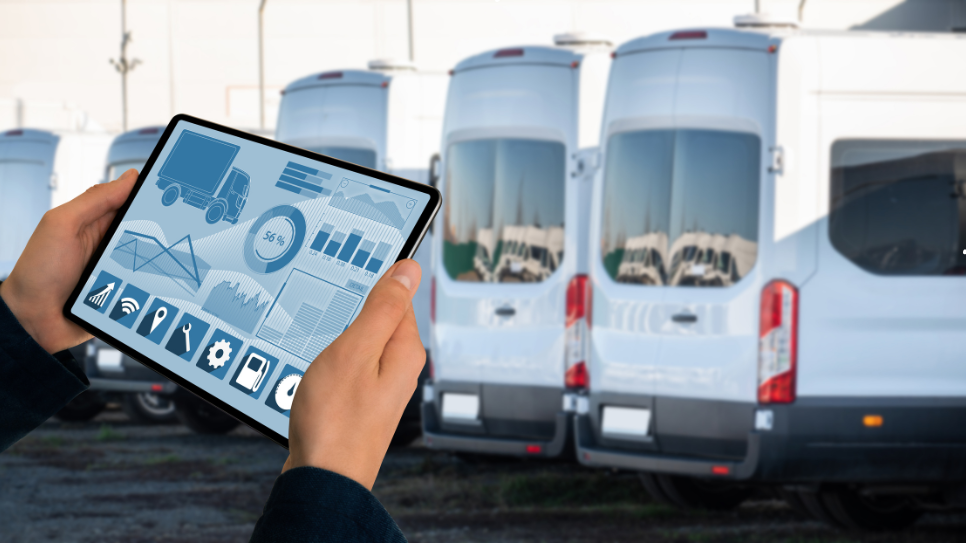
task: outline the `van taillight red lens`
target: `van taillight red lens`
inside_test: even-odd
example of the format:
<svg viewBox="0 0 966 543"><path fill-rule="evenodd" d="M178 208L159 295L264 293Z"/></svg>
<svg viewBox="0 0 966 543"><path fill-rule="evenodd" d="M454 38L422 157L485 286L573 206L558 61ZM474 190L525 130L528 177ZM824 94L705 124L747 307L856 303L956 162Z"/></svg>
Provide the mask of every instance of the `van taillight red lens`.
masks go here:
<svg viewBox="0 0 966 543"><path fill-rule="evenodd" d="M707 38L707 31L682 31L673 33L668 40L682 40L703 39Z"/></svg>
<svg viewBox="0 0 966 543"><path fill-rule="evenodd" d="M589 374L587 370L585 361L581 361L571 366L567 370L565 374L565 387L573 389L585 389L589 388Z"/></svg>
<svg viewBox="0 0 966 543"><path fill-rule="evenodd" d="M332 79L339 79L343 77L343 72L339 71L335 71L331 72L326 72L319 75L318 78L319 80Z"/></svg>
<svg viewBox="0 0 966 543"><path fill-rule="evenodd" d="M430 290L430 313L431 323L435 323L436 317L436 280L434 275L431 279Z"/></svg>
<svg viewBox="0 0 966 543"><path fill-rule="evenodd" d="M516 57L520 57L524 56L524 49L520 48L514 48L510 49L503 49L499 50L494 54L494 58Z"/></svg>
<svg viewBox="0 0 966 543"><path fill-rule="evenodd" d="M586 294L588 279L586 275L577 275L571 281L568 286L566 304L566 326L570 326L579 319L584 318L586 314Z"/></svg>
<svg viewBox="0 0 966 543"><path fill-rule="evenodd" d="M796 399L795 380L797 369L797 332L798 292L789 282L777 280L765 286L761 295L758 379L758 399L761 404L792 403Z"/></svg>

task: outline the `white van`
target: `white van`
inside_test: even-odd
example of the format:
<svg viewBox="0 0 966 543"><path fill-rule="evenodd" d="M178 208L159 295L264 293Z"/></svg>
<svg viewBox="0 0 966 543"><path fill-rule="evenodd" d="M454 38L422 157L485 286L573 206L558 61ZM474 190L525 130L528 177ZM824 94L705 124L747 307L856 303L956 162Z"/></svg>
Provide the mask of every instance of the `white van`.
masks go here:
<svg viewBox="0 0 966 543"><path fill-rule="evenodd" d="M445 73L419 72L411 63L384 59L371 61L368 70L335 70L307 76L288 85L283 92L275 137L278 141L422 183L428 183L431 158L438 152L448 78ZM413 257L423 268L423 278L412 302L422 342L428 352L430 335L430 261L432 236L428 233ZM423 392L418 390L407 407L394 439L399 445L420 435L419 400ZM427 377L425 370L421 382Z"/></svg>
<svg viewBox="0 0 966 543"><path fill-rule="evenodd" d="M442 139L441 184L445 208L437 220L433 248L434 318L431 353L432 385L424 387L423 422L424 442L432 448L475 453L556 457L569 447L569 416L560 409L565 382L578 383L585 377L583 291L586 280L586 232L592 167L583 157L596 146L611 51L608 43L558 35L558 43L569 37L568 47L527 46L488 51L460 62L452 72Z"/></svg>
<svg viewBox="0 0 966 543"><path fill-rule="evenodd" d="M106 133L58 132L23 128L0 133L0 280L8 275L37 225L46 211L74 198L99 180L104 157L112 137Z"/></svg>
<svg viewBox="0 0 966 543"><path fill-rule="evenodd" d="M956 69L966 57L965 35L709 29L659 33L625 43L617 51L610 78L601 136L602 169L595 181L591 222L592 344L587 393L571 396L579 461L587 465L638 470L654 498L683 506L732 507L749 495L745 482L777 483L791 502L818 518L848 527L895 528L914 522L925 504L952 503L954 492L966 492L966 176L966 70Z"/></svg>

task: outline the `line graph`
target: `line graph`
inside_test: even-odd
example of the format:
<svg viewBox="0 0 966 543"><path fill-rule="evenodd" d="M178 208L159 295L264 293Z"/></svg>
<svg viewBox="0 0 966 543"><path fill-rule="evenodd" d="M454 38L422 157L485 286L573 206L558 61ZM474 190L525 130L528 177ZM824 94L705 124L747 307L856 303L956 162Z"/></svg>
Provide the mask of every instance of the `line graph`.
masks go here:
<svg viewBox="0 0 966 543"><path fill-rule="evenodd" d="M213 288L202 307L204 311L220 318L226 322L247 333L252 333L256 324L269 304L270 298L260 303L259 294L249 295L244 293L240 281L233 285L231 281L225 280Z"/></svg>
<svg viewBox="0 0 966 543"><path fill-rule="evenodd" d="M168 278L180 285L194 292L198 291L211 266L195 255L191 238L188 234L167 247L156 237L125 229L110 258L122 266L135 272L139 271ZM174 249L182 244L186 245L187 251Z"/></svg>
<svg viewBox="0 0 966 543"><path fill-rule="evenodd" d="M402 229L415 206L415 200L391 192L386 189L343 178L339 188L329 201L330 206L380 223L392 226L398 229Z"/></svg>

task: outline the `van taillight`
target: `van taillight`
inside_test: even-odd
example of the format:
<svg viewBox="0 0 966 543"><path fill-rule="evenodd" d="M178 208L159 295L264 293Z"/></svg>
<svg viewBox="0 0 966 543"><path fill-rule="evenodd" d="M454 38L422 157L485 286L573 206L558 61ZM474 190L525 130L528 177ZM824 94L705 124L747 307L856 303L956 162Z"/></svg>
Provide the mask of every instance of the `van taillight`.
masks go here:
<svg viewBox="0 0 966 543"><path fill-rule="evenodd" d="M576 275L568 285L566 296L565 366L565 387L584 389L589 387L589 376L586 366L589 329L587 319L589 281L587 275Z"/></svg>
<svg viewBox="0 0 966 543"><path fill-rule="evenodd" d="M758 379L758 399L761 404L792 403L795 399L795 382L796 372L798 291L787 281L775 280L764 287L761 298Z"/></svg>
<svg viewBox="0 0 966 543"><path fill-rule="evenodd" d="M436 317L436 281L435 276L431 277L430 292L430 313L431 323L435 323Z"/></svg>

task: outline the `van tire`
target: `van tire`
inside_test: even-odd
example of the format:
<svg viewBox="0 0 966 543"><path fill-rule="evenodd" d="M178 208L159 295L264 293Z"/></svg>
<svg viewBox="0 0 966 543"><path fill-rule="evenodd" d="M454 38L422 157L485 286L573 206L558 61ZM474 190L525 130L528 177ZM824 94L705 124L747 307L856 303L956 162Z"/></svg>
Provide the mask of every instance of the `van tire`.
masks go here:
<svg viewBox="0 0 966 543"><path fill-rule="evenodd" d="M123 394L121 405L124 412L132 422L143 424L161 424L175 422L177 418L173 401L170 397L148 392L139 392Z"/></svg>
<svg viewBox="0 0 966 543"><path fill-rule="evenodd" d="M175 399L176 414L179 421L192 431L199 434L219 435L228 433L240 424L237 420L214 406L180 389Z"/></svg>
<svg viewBox="0 0 966 543"><path fill-rule="evenodd" d="M205 213L205 219L208 224L217 224L224 217L227 210L227 206L224 201L217 200L208 207Z"/></svg>
<svg viewBox="0 0 966 543"><path fill-rule="evenodd" d="M843 485L830 488L821 493L821 498L830 514L843 526L849 529L874 531L899 530L909 527L916 522L923 512L915 507L907 498L899 496L890 496L875 498L864 496L852 488Z"/></svg>
<svg viewBox="0 0 966 543"><path fill-rule="evenodd" d="M55 414L58 419L65 422L86 422L92 419L105 409L106 403L99 393L95 391L86 390L72 400Z"/></svg>
<svg viewBox="0 0 966 543"><path fill-rule="evenodd" d="M721 482L682 476L659 474L655 476L662 490L674 504L683 509L704 509L722 511L734 509L752 495L754 488L729 482Z"/></svg>
<svg viewBox="0 0 966 543"><path fill-rule="evenodd" d="M638 476L643 486L650 497L656 502L660 504L675 507L678 506L663 490L655 474L648 472L639 472Z"/></svg>
<svg viewBox="0 0 966 543"><path fill-rule="evenodd" d="M797 494L799 499L813 519L820 521L831 526L840 528L844 527L830 512L826 506L818 491L798 491Z"/></svg>
<svg viewBox="0 0 966 543"><path fill-rule="evenodd" d="M793 510L800 516L806 519L813 520L818 520L809 510L805 505L797 492L780 487L776 489L777 496L781 499Z"/></svg>
<svg viewBox="0 0 966 543"><path fill-rule="evenodd" d="M173 184L166 187L162 195L161 200L162 205L166 206L171 206L176 202L180 195L180 189L179 185Z"/></svg>

